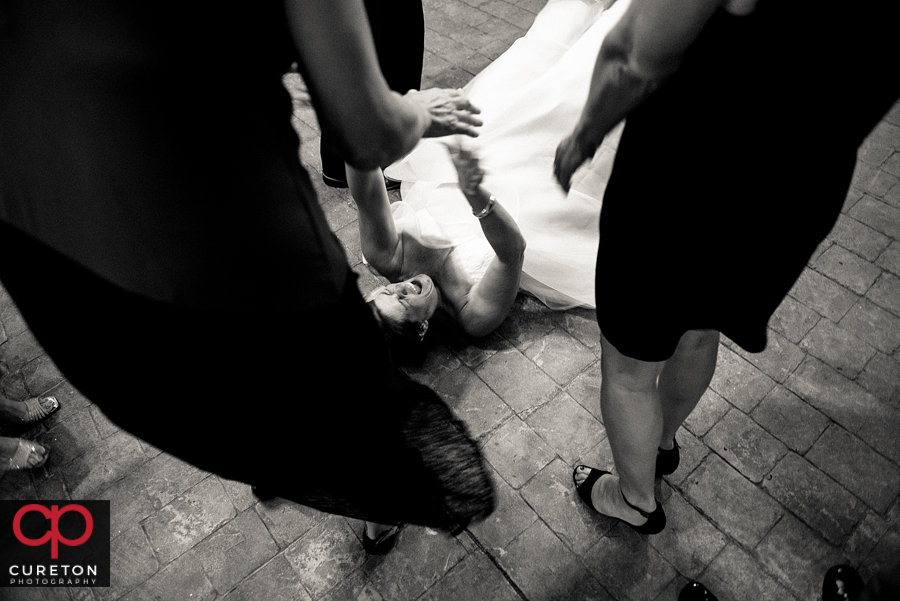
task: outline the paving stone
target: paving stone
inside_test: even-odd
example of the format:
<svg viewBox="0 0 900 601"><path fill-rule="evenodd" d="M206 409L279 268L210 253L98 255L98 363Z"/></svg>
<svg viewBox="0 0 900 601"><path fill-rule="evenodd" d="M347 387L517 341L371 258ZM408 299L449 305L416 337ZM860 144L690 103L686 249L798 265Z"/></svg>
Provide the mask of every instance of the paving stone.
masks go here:
<svg viewBox="0 0 900 601"><path fill-rule="evenodd" d="M394 601L409 601L417 599L443 577L467 555L465 548L454 538L429 528L415 527L407 527L400 533L396 544L389 554L382 556L372 556L366 562L363 568L366 575L384 599Z"/></svg>
<svg viewBox="0 0 900 601"><path fill-rule="evenodd" d="M522 352L535 342L539 340L555 326L550 318L552 311L542 304L534 299L524 295L519 295L505 320L496 331Z"/></svg>
<svg viewBox="0 0 900 601"><path fill-rule="evenodd" d="M896 240L900 239L900 209L880 201L867 194L854 205L850 212L850 216L887 236Z"/></svg>
<svg viewBox="0 0 900 601"><path fill-rule="evenodd" d="M888 531L869 556L859 567L859 571L864 581L868 581L878 572L884 569L890 569L895 570L898 562L897 557L897 549L900 549L900 532L894 531Z"/></svg>
<svg viewBox="0 0 900 601"><path fill-rule="evenodd" d="M729 349L720 347L715 374L710 384L710 388L733 405L745 411L749 411L758 404L765 395L774 387L775 383L758 369Z"/></svg>
<svg viewBox="0 0 900 601"><path fill-rule="evenodd" d="M600 353L600 330L597 322L595 309L575 308L565 311L555 312L551 315L555 323L592 351L597 357Z"/></svg>
<svg viewBox="0 0 900 601"><path fill-rule="evenodd" d="M842 553L848 558L848 562L852 565L859 565L868 556L890 527L890 521L873 510L868 509L864 517L854 529L851 535L841 548Z"/></svg>
<svg viewBox="0 0 900 601"><path fill-rule="evenodd" d="M298 576L284 556L279 554L266 564L259 570L245 579L221 600L225 601L312 601L312 598L304 588ZM382 601L380 597L355 597L355 601ZM341 599L348 600L352 598L348 596Z"/></svg>
<svg viewBox="0 0 900 601"><path fill-rule="evenodd" d="M858 338L850 331L841 327L826 319L819 322L807 336L800 342L799 346L843 374L852 379L856 378L876 352L873 348Z"/></svg>
<svg viewBox="0 0 900 601"><path fill-rule="evenodd" d="M155 513L162 505L155 503L148 493L144 481L135 474L130 474L117 481L96 496L110 501L110 520L111 536L115 537L129 530L142 521Z"/></svg>
<svg viewBox="0 0 900 601"><path fill-rule="evenodd" d="M57 385L63 381L64 376L48 356L44 355L29 362L21 368L21 372L25 380L27 389L35 394L45 391Z"/></svg>
<svg viewBox="0 0 900 601"><path fill-rule="evenodd" d="M542 340L530 346L525 351L525 355L560 385L565 387L586 368L597 360L595 354L563 330L556 328L544 336Z"/></svg>
<svg viewBox="0 0 900 601"><path fill-rule="evenodd" d="M136 438L124 432L118 432L99 442L83 454L68 463L63 472L67 487L74 498L86 499L99 489L118 480L145 463L147 459ZM54 461L51 454L50 462Z"/></svg>
<svg viewBox="0 0 900 601"><path fill-rule="evenodd" d="M522 496L564 544L577 554L582 555L592 546L615 524L615 520L604 517L587 507L577 495L572 479L572 466L557 458L534 477L521 491Z"/></svg>
<svg viewBox="0 0 900 601"><path fill-rule="evenodd" d="M419 599L423 601L452 601L481 599L495 601L520 601L520 597L494 564L482 552L475 552L468 555Z"/></svg>
<svg viewBox="0 0 900 601"><path fill-rule="evenodd" d="M749 415L768 432L780 440L792 450L803 455L825 430L831 422L828 418L783 386L776 386Z"/></svg>
<svg viewBox="0 0 900 601"><path fill-rule="evenodd" d="M667 518L666 528L660 533L648 538L650 545L680 573L695 579L722 550L729 539L679 494L672 494L664 505Z"/></svg>
<svg viewBox="0 0 900 601"><path fill-rule="evenodd" d="M37 494L34 498L51 500L54 499L71 499L61 474L57 473L49 477L39 478L34 478L33 483L34 489Z"/></svg>
<svg viewBox="0 0 900 601"><path fill-rule="evenodd" d="M102 438L107 438L113 434L121 430L117 425L107 418L105 414L95 405L91 405L88 410L96 426L97 430Z"/></svg>
<svg viewBox="0 0 900 601"><path fill-rule="evenodd" d="M460 367L440 380L435 386L435 390L461 420L465 421L472 436L478 438L494 430L514 413L507 404L495 393L468 367Z"/></svg>
<svg viewBox="0 0 900 601"><path fill-rule="evenodd" d="M895 240L879 257L875 262L879 267L892 273L895 275L900 275L900 241Z"/></svg>
<svg viewBox="0 0 900 601"><path fill-rule="evenodd" d="M186 491L145 521L144 526L156 554L164 565L169 563L194 546L228 521L235 517L236 511L218 479L210 477Z"/></svg>
<svg viewBox="0 0 900 601"><path fill-rule="evenodd" d="M484 337L473 338L460 334L456 336L447 336L444 343L462 362L467 367L474 368L501 350L508 350L511 346L509 342L495 332Z"/></svg>
<svg viewBox="0 0 900 601"><path fill-rule="evenodd" d="M649 601L655 599L665 587L676 575L674 568L651 545L648 536L641 536L620 522L588 552L584 558L584 564L614 598L632 601Z"/></svg>
<svg viewBox="0 0 900 601"><path fill-rule="evenodd" d="M570 593L577 587L579 582L592 577L575 556L553 533L542 521L537 521L509 545L506 553L497 558L501 567L515 583L529 601L547 601L570 598Z"/></svg>
<svg viewBox="0 0 900 601"><path fill-rule="evenodd" d="M831 566L848 562L840 550L823 541L820 536L792 516L786 514L766 536L756 548L753 553L763 565L800 599L807 601L818 601L821 594L822 576Z"/></svg>
<svg viewBox="0 0 900 601"><path fill-rule="evenodd" d="M854 526L862 516L865 510L863 503L809 462L790 452L775 468L763 483L763 487L778 501L826 539L836 545L842 544L850 535Z"/></svg>
<svg viewBox="0 0 900 601"><path fill-rule="evenodd" d="M778 308L769 323L772 329L784 336L793 343L799 343L820 319L819 314L803 304L787 295Z"/></svg>
<svg viewBox="0 0 900 601"><path fill-rule="evenodd" d="M8 472L0 480L0 500L31 500L39 498L28 473L24 471L19 471L15 472Z"/></svg>
<svg viewBox="0 0 900 601"><path fill-rule="evenodd" d="M860 256L868 261L874 261L891 244L891 239L866 225L845 215L840 215L833 230L829 234L829 238L835 241L842 247Z"/></svg>
<svg viewBox="0 0 900 601"><path fill-rule="evenodd" d="M562 393L530 414L525 421L541 438L549 444L564 461L571 463L595 446L605 437L605 430L602 424L576 402L567 393Z"/></svg>
<svg viewBox="0 0 900 601"><path fill-rule="evenodd" d="M566 392L585 409L593 415L596 419L602 423L602 417L600 403L601 369L599 361L588 368L582 373L566 388Z"/></svg>
<svg viewBox="0 0 900 601"><path fill-rule="evenodd" d="M322 596L364 563L366 556L360 540L343 519L337 516L329 516L286 549L283 554L295 571L304 587L314 599Z"/></svg>
<svg viewBox="0 0 900 601"><path fill-rule="evenodd" d="M725 399L709 387L704 393L694 410L684 422L684 426L697 436L701 436L705 434L731 409L731 405Z"/></svg>
<svg viewBox="0 0 900 601"><path fill-rule="evenodd" d="M255 509L280 549L284 549L326 518L327 514L307 506L297 504L284 499L274 499L270 501L257 503Z"/></svg>
<svg viewBox="0 0 900 601"><path fill-rule="evenodd" d="M520 413L543 403L556 393L558 388L553 380L516 349L497 353L476 369L476 372L485 383L516 412Z"/></svg>
<svg viewBox="0 0 900 601"><path fill-rule="evenodd" d="M219 478L222 485L238 512L242 512L251 506L256 504L257 500L253 494L250 486L244 483L220 477Z"/></svg>
<svg viewBox="0 0 900 601"><path fill-rule="evenodd" d="M815 269L858 294L865 294L880 274L879 268L872 263L837 245L833 245L812 263Z"/></svg>
<svg viewBox="0 0 900 601"><path fill-rule="evenodd" d="M879 402L873 412L864 416L862 425L856 433L861 438L870 446L883 455L896 463L900 463L900 436L896 436L900 429L900 412L888 404Z"/></svg>
<svg viewBox="0 0 900 601"><path fill-rule="evenodd" d="M786 387L814 407L852 432L857 433L865 422L866 415L878 412L881 408L878 400L859 386L817 359L808 357L786 382Z"/></svg>
<svg viewBox="0 0 900 601"><path fill-rule="evenodd" d="M461 366L461 362L450 350L441 345L430 348L424 360L421 364L414 367L406 367L405 371L416 381L427 386L432 386L441 378L453 372Z"/></svg>
<svg viewBox="0 0 900 601"><path fill-rule="evenodd" d="M900 492L900 469L855 437L839 426L833 425L823 435L806 455L806 459L823 471L878 512L885 512Z"/></svg>
<svg viewBox="0 0 900 601"><path fill-rule="evenodd" d="M883 273L867 294L867 298L876 304L897 316L900 316L900 278L888 273Z"/></svg>
<svg viewBox="0 0 900 601"><path fill-rule="evenodd" d="M7 328L8 341L0 345L0 360L8 367L9 371L13 372L18 370L31 361L45 354L43 349L30 330L25 330L17 334L12 335Z"/></svg>
<svg viewBox="0 0 900 601"><path fill-rule="evenodd" d="M245 577L260 567L278 552L278 548L255 511L248 509L224 525L192 549L190 553L196 556L213 586L222 595L233 588Z"/></svg>
<svg viewBox="0 0 900 601"><path fill-rule="evenodd" d="M746 552L733 544L729 544L703 573L700 579L716 596L721 601L742 601L750 599L789 601L795 601L796 597L773 577L767 573L755 559Z"/></svg>
<svg viewBox="0 0 900 601"><path fill-rule="evenodd" d="M74 408L70 409L61 407L60 411L66 410L66 419L58 423L50 430L40 435L37 440L51 448L53 455L53 464L59 467L66 466L69 462L86 453L101 442L101 437L91 416L88 407Z"/></svg>
<svg viewBox="0 0 900 601"><path fill-rule="evenodd" d="M858 153L859 160L869 165L877 168L883 164L893 153L893 149L886 145L877 142L871 139L867 139L860 147Z"/></svg>
<svg viewBox="0 0 900 601"><path fill-rule="evenodd" d="M492 478L495 484L495 490L497 501L497 506L493 513L483 521L470 525L468 529L488 551L494 555L503 555L508 544L538 519L537 515L523 499L518 492L514 490L501 478L494 472Z"/></svg>
<svg viewBox="0 0 900 601"><path fill-rule="evenodd" d="M153 553L148 540L140 525L133 525L130 529L120 535L113 538L110 544L110 554L111 564L110 569L111 579L109 588L98 588L97 592L103 601L117 599L148 579L156 573L160 566Z"/></svg>
<svg viewBox="0 0 900 601"><path fill-rule="evenodd" d="M203 569L198 560L189 555L184 555L159 571L147 581L123 597L121 601L169 601L177 599L182 599L194 601L213 601L217 595L212 585L204 573Z"/></svg>
<svg viewBox="0 0 900 601"><path fill-rule="evenodd" d="M486 458L502 478L514 488L518 489L555 458L555 452L528 425L517 417L513 417L503 425L486 440L483 451Z"/></svg>
<svg viewBox="0 0 900 601"><path fill-rule="evenodd" d="M858 297L845 288L821 274L810 269L806 269L801 274L790 292L791 296L820 314L835 322L839 321L853 305Z"/></svg>
<svg viewBox="0 0 900 601"><path fill-rule="evenodd" d="M900 347L900 319L866 299L861 298L839 322L841 326L854 332L858 337L877 349L887 354L891 354Z"/></svg>
<svg viewBox="0 0 900 601"><path fill-rule="evenodd" d="M782 514L782 508L764 492L752 484L717 455L710 454L683 484L684 493L687 499L714 522L719 528L742 544L751 548L757 544Z"/></svg>
<svg viewBox="0 0 900 601"><path fill-rule="evenodd" d="M787 452L787 447L768 433L743 412L733 409L727 413L703 439L711 449L717 453L752 482L759 483L762 479Z"/></svg>
<svg viewBox="0 0 900 601"><path fill-rule="evenodd" d="M804 359L805 353L796 345L770 329L767 333L768 337L767 348L761 353L749 353L738 347L735 349L737 353L764 373L777 382L783 383Z"/></svg>

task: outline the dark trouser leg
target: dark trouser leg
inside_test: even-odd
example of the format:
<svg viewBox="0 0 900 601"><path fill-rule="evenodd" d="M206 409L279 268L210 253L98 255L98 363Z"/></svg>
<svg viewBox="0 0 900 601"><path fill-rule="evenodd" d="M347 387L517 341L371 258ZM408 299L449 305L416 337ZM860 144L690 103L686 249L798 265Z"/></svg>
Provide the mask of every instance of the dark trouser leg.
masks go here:
<svg viewBox="0 0 900 601"><path fill-rule="evenodd" d="M411 89L420 89L423 66L424 42L424 18L421 0L398 0L391 2L384 0L365 0L365 6L370 23L381 70L390 88L395 91L402 94ZM329 139L323 134L320 143L320 153L325 184L337 187L346 187L346 177L343 158L331 149Z"/></svg>

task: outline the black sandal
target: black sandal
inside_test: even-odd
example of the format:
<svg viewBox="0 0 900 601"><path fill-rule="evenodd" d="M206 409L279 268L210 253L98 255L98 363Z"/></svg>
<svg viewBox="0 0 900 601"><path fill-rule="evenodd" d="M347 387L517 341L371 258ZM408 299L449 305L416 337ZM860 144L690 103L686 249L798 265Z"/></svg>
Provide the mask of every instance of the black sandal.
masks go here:
<svg viewBox="0 0 900 601"><path fill-rule="evenodd" d="M858 572L851 566L842 564L831 567L826 573L823 581L822 592L822 601L854 601L860 594L864 586L862 579Z"/></svg>
<svg viewBox="0 0 900 601"><path fill-rule="evenodd" d="M400 531L402 525L396 525L381 533L377 538L373 539L368 536L365 526L363 533L363 546L366 552L371 555L382 555L388 553L393 547L397 539L397 535Z"/></svg>
<svg viewBox="0 0 900 601"><path fill-rule="evenodd" d="M678 601L717 601L717 598L702 584L695 581L691 581L683 587L678 597Z"/></svg>
<svg viewBox="0 0 900 601"><path fill-rule="evenodd" d="M591 492L594 483L604 475L612 473L585 465L577 465L573 471L573 482L579 496L592 510L603 515L592 505ZM640 534L657 534L665 528L666 518L662 505L656 500L656 508L653 512L649 513L630 503L619 488L623 501L630 507L647 519L644 524L637 526L624 520L620 520ZM579 485L575 479L579 468L586 468L590 470L586 479Z"/></svg>
<svg viewBox="0 0 900 601"><path fill-rule="evenodd" d="M655 476L658 478L665 475L670 475L676 471L680 462L680 448L676 438L673 437L674 447L669 450L658 448L656 460Z"/></svg>

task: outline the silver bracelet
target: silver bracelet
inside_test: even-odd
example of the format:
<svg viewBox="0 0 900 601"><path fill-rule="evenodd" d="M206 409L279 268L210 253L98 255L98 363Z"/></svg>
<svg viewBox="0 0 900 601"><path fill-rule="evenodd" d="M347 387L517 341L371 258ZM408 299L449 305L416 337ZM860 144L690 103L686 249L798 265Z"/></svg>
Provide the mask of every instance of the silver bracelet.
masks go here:
<svg viewBox="0 0 900 601"><path fill-rule="evenodd" d="M473 215L479 220L484 218L488 215L492 213L497 199L491 194L487 203L481 211L475 212L473 209Z"/></svg>

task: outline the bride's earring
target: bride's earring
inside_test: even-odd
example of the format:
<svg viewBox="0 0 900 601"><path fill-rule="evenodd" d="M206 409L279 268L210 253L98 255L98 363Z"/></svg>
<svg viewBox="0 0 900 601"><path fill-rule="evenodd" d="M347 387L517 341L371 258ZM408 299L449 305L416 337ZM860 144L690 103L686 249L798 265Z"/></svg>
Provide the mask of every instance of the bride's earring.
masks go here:
<svg viewBox="0 0 900 601"><path fill-rule="evenodd" d="M421 343L424 339L425 335L428 331L429 323L426 319L420 323L417 332Z"/></svg>

